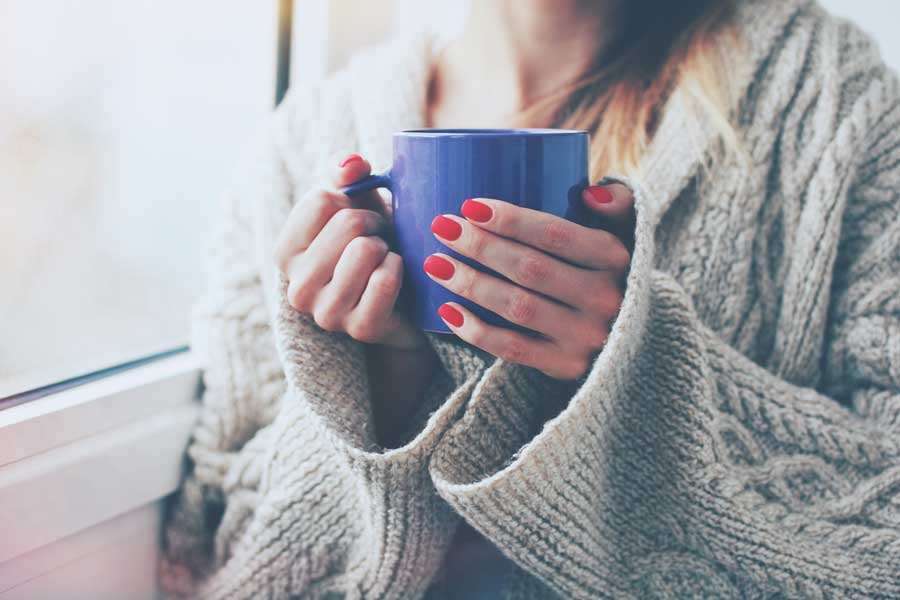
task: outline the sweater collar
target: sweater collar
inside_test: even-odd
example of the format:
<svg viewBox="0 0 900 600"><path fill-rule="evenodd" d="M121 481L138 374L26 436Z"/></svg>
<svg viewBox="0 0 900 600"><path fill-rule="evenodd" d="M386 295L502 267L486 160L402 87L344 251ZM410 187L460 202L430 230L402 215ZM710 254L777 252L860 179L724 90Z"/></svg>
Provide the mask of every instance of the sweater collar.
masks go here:
<svg viewBox="0 0 900 600"><path fill-rule="evenodd" d="M645 186L648 206L653 212L653 218L657 223L711 154L720 136L711 121L697 118L697 111L691 107L686 96L675 94L666 103L661 122L639 167L639 176ZM728 107L728 113L732 120L743 112L752 83L758 78L779 37L783 35L791 20L805 7L814 4L813 0L746 0L739 3L735 17L739 36L748 52L740 68L718 75L733 79L735 105ZM722 42L713 51L726 53L734 50Z"/></svg>
<svg viewBox="0 0 900 600"><path fill-rule="evenodd" d="M379 61L374 54L370 63L361 60L356 71L360 83L354 87L353 108L361 150L371 158L376 169L384 169L390 166L393 131L425 127L427 87L433 62L446 40L431 35L404 36L382 49L386 62ZM696 174L718 139L717 131L710 121L697 118L685 96L674 95L668 101L658 128L640 166L640 178L647 191L647 207L658 221ZM734 78L736 105L728 108L732 116L740 114L752 83L757 77L767 57L791 20L803 8L812 4L814 0L746 0L738 3L736 18L739 33L748 51L742 68L721 76ZM714 50L721 52L731 51L723 44Z"/></svg>

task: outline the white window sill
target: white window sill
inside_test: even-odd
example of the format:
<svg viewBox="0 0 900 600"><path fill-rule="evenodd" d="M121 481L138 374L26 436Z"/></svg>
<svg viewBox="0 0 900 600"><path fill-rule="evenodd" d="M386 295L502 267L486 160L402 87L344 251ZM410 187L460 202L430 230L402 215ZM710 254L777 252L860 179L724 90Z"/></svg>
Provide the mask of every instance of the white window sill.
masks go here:
<svg viewBox="0 0 900 600"><path fill-rule="evenodd" d="M35 561L36 556L49 556L47 548L68 537L162 499L178 487L185 447L199 407L196 401L199 373L196 357L187 352L68 390L0 411L0 589L1 593L41 574L33 572L39 562L43 571L61 567L45 560Z"/></svg>

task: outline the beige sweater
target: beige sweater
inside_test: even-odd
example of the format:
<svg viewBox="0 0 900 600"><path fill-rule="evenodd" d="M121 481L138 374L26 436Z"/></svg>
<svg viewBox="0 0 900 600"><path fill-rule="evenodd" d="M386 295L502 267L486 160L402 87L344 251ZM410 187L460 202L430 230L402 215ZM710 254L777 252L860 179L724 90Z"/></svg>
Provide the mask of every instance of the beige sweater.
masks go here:
<svg viewBox="0 0 900 600"><path fill-rule="evenodd" d="M638 212L637 241L624 304L606 347L583 379L569 385L491 357L449 336L428 334L444 365L426 392L422 410L403 447L384 451L374 440L362 346L344 335L322 331L284 301L284 283L271 261L272 242L294 201L317 182L334 150L359 150L381 168L390 163L391 131L422 126L427 72L434 48L429 40L401 40L358 56L352 65L316 88L295 90L279 108L222 209L212 256L210 280L194 334L194 347L207 358L203 414L189 448L191 469L167 519L161 580L170 594L214 598L420 598L440 595L432 584L462 518L494 543L514 564L504 583L506 598L900 597L900 85L861 31L803 0L743 1L738 20L751 49L748 68L729 73L745 93L735 113L749 161L725 160L707 170L703 160L721 149L711 127L673 96L634 188ZM561 413L544 424L541 410L555 400L565 405Z"/></svg>

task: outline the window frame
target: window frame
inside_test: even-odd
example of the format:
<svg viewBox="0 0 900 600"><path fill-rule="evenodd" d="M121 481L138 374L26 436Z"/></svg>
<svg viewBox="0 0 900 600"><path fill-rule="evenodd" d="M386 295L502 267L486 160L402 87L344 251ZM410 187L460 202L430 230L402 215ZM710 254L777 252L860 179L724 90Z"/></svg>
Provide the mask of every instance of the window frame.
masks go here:
<svg viewBox="0 0 900 600"><path fill-rule="evenodd" d="M184 352L0 411L0 530L4 531L4 541L0 545L0 571L5 563L78 532L170 494L180 483L185 444L199 412L198 391L201 370L195 353Z"/></svg>
<svg viewBox="0 0 900 600"><path fill-rule="evenodd" d="M185 462L184 452L200 410L202 367L198 354L182 346L97 371L0 398L0 532L0 599L36 583L43 577L66 581L66 567L103 547L108 551L117 536L140 534L143 541L158 526L162 501L179 487ZM275 105L280 102L289 85L292 26L294 7L293 0L278 0L278 12Z"/></svg>

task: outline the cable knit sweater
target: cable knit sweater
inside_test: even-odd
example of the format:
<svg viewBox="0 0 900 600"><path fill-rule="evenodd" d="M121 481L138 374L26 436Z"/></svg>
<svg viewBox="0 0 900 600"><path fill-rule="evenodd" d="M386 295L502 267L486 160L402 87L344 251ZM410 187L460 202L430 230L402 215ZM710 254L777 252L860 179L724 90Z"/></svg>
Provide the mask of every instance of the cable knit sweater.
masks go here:
<svg viewBox="0 0 900 600"><path fill-rule="evenodd" d="M390 163L391 132L423 124L426 84L434 47L430 40L400 40L367 52L318 87L294 90L278 110L224 204L212 253L211 277L194 335L195 349L207 358L202 416L189 447L190 470L167 518L161 576L169 595L208 598L437 598L441 591L434 584L456 529L464 519L511 560L502 593L505 598L794 597L900 598L900 86L864 33L804 0L746 0L736 16L749 53L746 65L728 72L743 94L732 113L747 157L727 159L714 131L678 93L671 97L639 176L630 180L637 206L636 246L623 306L605 348L582 380L566 383L485 354L449 335L428 334L442 363L401 448L383 449L374 439L362 345L342 334L325 332L285 303L285 283L271 262L273 240L293 203L318 181L333 150L359 150L381 169ZM540 415L554 401L564 408L546 422Z"/></svg>

